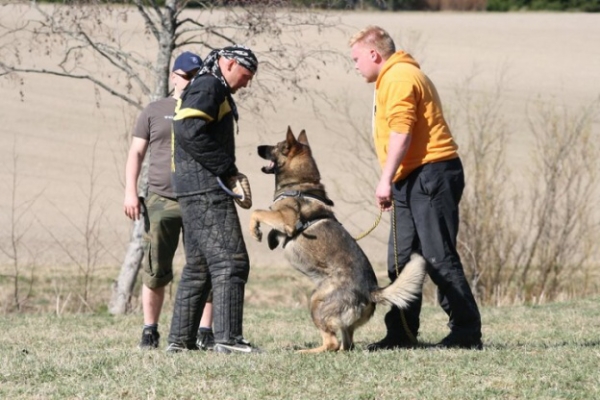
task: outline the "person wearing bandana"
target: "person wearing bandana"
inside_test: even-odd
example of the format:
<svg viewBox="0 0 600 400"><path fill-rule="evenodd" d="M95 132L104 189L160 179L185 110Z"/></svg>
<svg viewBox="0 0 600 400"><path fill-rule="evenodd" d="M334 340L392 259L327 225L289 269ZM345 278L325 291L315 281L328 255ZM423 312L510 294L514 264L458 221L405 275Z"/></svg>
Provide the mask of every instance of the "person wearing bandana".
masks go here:
<svg viewBox="0 0 600 400"><path fill-rule="evenodd" d="M248 353L259 351L243 338L243 316L244 292L249 273L249 260L234 200L223 188L223 182L229 182L239 176L235 155L235 133L239 115L232 95L239 89L247 86L257 72L258 61L252 50L239 44L212 51L204 61L203 65L181 96L176 108L173 121L172 174L174 190L181 209L183 223L186 263L183 269L176 296L168 341L167 352L179 352L185 350L197 350L196 337L203 309L212 287L213 305L213 330L215 343L213 350L220 353Z"/></svg>

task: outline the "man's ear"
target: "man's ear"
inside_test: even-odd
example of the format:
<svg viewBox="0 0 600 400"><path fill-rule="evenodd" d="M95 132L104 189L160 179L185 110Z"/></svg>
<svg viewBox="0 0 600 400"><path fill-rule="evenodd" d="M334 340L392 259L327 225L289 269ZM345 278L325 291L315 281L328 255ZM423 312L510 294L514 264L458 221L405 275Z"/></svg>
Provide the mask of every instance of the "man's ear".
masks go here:
<svg viewBox="0 0 600 400"><path fill-rule="evenodd" d="M371 49L370 52L370 56L372 60L373 61L377 61L379 56L378 52L374 49Z"/></svg>
<svg viewBox="0 0 600 400"><path fill-rule="evenodd" d="M234 59L226 59L227 63L226 66L228 71L231 71L235 65L235 63L236 63Z"/></svg>

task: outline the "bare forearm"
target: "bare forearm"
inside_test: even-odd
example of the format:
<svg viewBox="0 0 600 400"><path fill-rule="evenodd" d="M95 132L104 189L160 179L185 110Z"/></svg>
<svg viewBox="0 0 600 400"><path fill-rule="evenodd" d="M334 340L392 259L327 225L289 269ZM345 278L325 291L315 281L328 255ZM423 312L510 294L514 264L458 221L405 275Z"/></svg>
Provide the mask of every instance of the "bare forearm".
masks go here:
<svg viewBox="0 0 600 400"><path fill-rule="evenodd" d="M391 209L392 203L392 182L398 168L405 156L411 141L410 135L393 132L391 132L390 138L388 144L387 158L382 171L381 177L376 189L375 195L377 203L382 209L386 211Z"/></svg>
<svg viewBox="0 0 600 400"><path fill-rule="evenodd" d="M128 195L132 195L137 196L137 182L140 172L143 159L139 155L135 154L130 154L127 161L126 165L125 174L125 193Z"/></svg>
<svg viewBox="0 0 600 400"><path fill-rule="evenodd" d="M126 196L132 196L137 197L137 183L145 155L148 147L148 142L145 140L137 137L133 137L131 146L129 150L125 168L125 192Z"/></svg>
<svg viewBox="0 0 600 400"><path fill-rule="evenodd" d="M392 131L389 138L387 159L382 171L381 179L391 183L397 171L409 148L411 140L411 136L406 133L399 133Z"/></svg>

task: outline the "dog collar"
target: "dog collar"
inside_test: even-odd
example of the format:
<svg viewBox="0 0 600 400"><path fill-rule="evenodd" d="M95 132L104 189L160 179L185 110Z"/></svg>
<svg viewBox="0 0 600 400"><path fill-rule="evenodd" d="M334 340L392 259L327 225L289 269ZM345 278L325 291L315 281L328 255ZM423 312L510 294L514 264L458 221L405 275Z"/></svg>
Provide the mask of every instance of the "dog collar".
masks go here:
<svg viewBox="0 0 600 400"><path fill-rule="evenodd" d="M314 199L322 202L329 206L333 206L335 204L331 200L324 196L318 195L313 192L309 191L287 191L280 194L275 197L274 202L278 201L285 198L292 197L303 198L301 197ZM323 191L319 191L320 193Z"/></svg>

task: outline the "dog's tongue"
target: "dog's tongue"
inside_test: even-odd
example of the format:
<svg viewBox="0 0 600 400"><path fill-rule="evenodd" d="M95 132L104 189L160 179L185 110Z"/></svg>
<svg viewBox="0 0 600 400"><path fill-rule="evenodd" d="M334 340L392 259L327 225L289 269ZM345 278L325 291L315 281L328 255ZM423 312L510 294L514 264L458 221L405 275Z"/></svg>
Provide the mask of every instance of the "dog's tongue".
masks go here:
<svg viewBox="0 0 600 400"><path fill-rule="evenodd" d="M275 163L272 161L270 161L269 165L262 167L262 172L265 173L269 174L274 173L275 167Z"/></svg>

